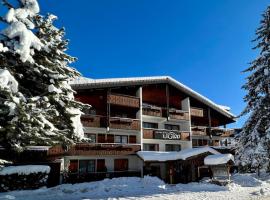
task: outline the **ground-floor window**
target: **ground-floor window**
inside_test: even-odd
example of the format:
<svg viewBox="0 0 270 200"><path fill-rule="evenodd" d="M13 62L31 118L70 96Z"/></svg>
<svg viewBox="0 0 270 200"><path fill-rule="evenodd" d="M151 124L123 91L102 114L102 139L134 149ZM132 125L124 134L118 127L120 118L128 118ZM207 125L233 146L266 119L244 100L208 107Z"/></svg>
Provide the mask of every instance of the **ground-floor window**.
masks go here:
<svg viewBox="0 0 270 200"><path fill-rule="evenodd" d="M107 172L107 168L105 164L105 159L98 159L97 162L97 172Z"/></svg>
<svg viewBox="0 0 270 200"><path fill-rule="evenodd" d="M80 174L91 173L95 172L95 164L96 160L79 160L79 172Z"/></svg>
<svg viewBox="0 0 270 200"><path fill-rule="evenodd" d="M143 150L146 151L159 151L159 145L157 144L143 144Z"/></svg>
<svg viewBox="0 0 270 200"><path fill-rule="evenodd" d="M175 144L166 144L165 147L165 151L181 151L181 145Z"/></svg>
<svg viewBox="0 0 270 200"><path fill-rule="evenodd" d="M128 136L116 135L115 138L115 143L127 144L128 142Z"/></svg>
<svg viewBox="0 0 270 200"><path fill-rule="evenodd" d="M128 159L115 159L114 162L114 171L128 171Z"/></svg>
<svg viewBox="0 0 270 200"><path fill-rule="evenodd" d="M78 160L70 160L68 170L70 173L77 173L78 171Z"/></svg>

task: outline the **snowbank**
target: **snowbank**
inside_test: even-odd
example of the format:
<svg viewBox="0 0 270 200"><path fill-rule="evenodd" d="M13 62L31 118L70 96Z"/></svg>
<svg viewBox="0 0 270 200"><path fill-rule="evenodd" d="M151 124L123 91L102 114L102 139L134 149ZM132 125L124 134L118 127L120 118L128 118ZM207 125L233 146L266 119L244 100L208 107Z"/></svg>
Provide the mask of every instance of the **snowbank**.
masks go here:
<svg viewBox="0 0 270 200"><path fill-rule="evenodd" d="M106 179L102 181L76 184L66 184L51 188L45 188L34 190L17 191L5 193L0 193L0 199L8 199L25 200L26 198L30 200L34 199L45 200L60 200L97 199L140 199L144 200L149 199L170 199L174 200L178 199L185 200L201 199L210 200L216 199L221 200L236 200L259 199L269 199L270 195L270 181L269 177L264 181L260 180L253 174L243 174L241 175L237 174L232 177L232 183L227 186L220 186L209 183L209 179L203 182L184 184L168 185L156 177L151 177L147 176L143 178L129 177L130 178L122 177L123 178Z"/></svg>
<svg viewBox="0 0 270 200"><path fill-rule="evenodd" d="M172 160L185 160L190 157L209 152L213 154L220 154L219 152L209 147L201 147L199 148L192 148L183 150L179 152L165 152L147 151L141 151L137 152L138 156L142 158L145 161L160 161L160 162Z"/></svg>
<svg viewBox="0 0 270 200"><path fill-rule="evenodd" d="M24 175L28 175L32 173L47 173L47 175L50 171L50 167L49 166L41 165L25 165L23 166L11 166L2 168L1 172L0 170L0 175L6 175L15 174Z"/></svg>
<svg viewBox="0 0 270 200"><path fill-rule="evenodd" d="M234 156L231 154L218 154L216 155L210 155L206 157L205 156L204 163L206 165L216 165L225 164L230 161L230 160L234 162Z"/></svg>

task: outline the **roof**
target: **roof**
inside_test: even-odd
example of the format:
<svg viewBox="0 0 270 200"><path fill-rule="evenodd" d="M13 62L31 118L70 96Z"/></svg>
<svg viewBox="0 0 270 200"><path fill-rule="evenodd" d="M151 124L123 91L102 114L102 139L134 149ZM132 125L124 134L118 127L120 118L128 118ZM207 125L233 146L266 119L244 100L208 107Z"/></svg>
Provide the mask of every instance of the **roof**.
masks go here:
<svg viewBox="0 0 270 200"><path fill-rule="evenodd" d="M206 157L205 156L204 163L206 165L219 165L228 163L229 161L233 161L234 163L234 156L231 154L217 154L215 155L210 155Z"/></svg>
<svg viewBox="0 0 270 200"><path fill-rule="evenodd" d="M137 154L139 157L145 161L156 161L161 162L175 160L185 160L193 156L199 155L204 153L208 152L212 154L220 154L219 152L209 147L202 147L198 148L191 148L182 150L178 152L168 152L150 151L138 151Z"/></svg>
<svg viewBox="0 0 270 200"><path fill-rule="evenodd" d="M76 79L70 83L73 89L87 89L94 88L115 87L120 86L137 85L150 84L163 83L167 83L175 87L181 91L205 104L211 108L231 119L235 121L236 116L224 108L224 106L221 106L215 103L214 102L195 91L185 85L181 83L169 76L153 76L151 77L142 77L120 78L99 79L95 79L85 78L84 77Z"/></svg>

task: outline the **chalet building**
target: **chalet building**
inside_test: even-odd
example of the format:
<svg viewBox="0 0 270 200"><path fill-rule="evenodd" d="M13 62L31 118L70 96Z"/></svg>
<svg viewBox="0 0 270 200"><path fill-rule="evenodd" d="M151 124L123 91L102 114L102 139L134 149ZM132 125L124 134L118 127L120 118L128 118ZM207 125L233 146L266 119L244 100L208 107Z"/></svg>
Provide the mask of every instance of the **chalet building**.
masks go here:
<svg viewBox="0 0 270 200"><path fill-rule="evenodd" d="M232 134L231 130L224 128L226 125L235 121L235 116L223 107L218 105L200 94L170 77L164 77L117 78L107 79L93 79L81 78L72 82L71 86L77 93L75 97L77 100L92 106L81 118L85 131L85 136L89 138L89 142L78 144L65 151L64 156L64 167L68 172L68 178L70 182L76 178L82 181L87 180L99 180L107 177L130 176L140 176L145 170L145 168L150 166L152 172L156 170L159 177L162 170L168 171L168 168L161 169L159 164L152 164L148 162L156 158L148 160L147 166L145 165L144 152L171 152L174 154L178 151L189 149L202 146L215 146L226 145L226 140ZM51 149L49 155L59 154L59 150Z"/></svg>

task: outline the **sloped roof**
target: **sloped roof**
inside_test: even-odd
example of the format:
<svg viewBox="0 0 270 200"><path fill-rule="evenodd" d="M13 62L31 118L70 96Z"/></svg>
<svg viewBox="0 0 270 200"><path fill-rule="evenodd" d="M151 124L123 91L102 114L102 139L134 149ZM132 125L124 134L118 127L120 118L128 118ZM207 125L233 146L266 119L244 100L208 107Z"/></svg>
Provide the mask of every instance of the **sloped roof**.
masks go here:
<svg viewBox="0 0 270 200"><path fill-rule="evenodd" d="M226 116L232 119L236 118L233 114L219 105L195 91L185 85L181 83L169 76L154 76L150 77L142 77L120 78L99 79L81 78L75 80L70 83L73 89L87 89L94 88L113 87L120 86L137 85L150 84L163 83L167 83L171 85L190 96L200 101L213 109Z"/></svg>
<svg viewBox="0 0 270 200"><path fill-rule="evenodd" d="M175 160L185 160L191 157L205 153L209 152L210 153L215 155L220 154L219 152L209 147L199 147L197 148L191 148L182 150L178 152L167 152L149 151L141 151L137 152L137 155L142 159L145 161L157 161L161 162Z"/></svg>

